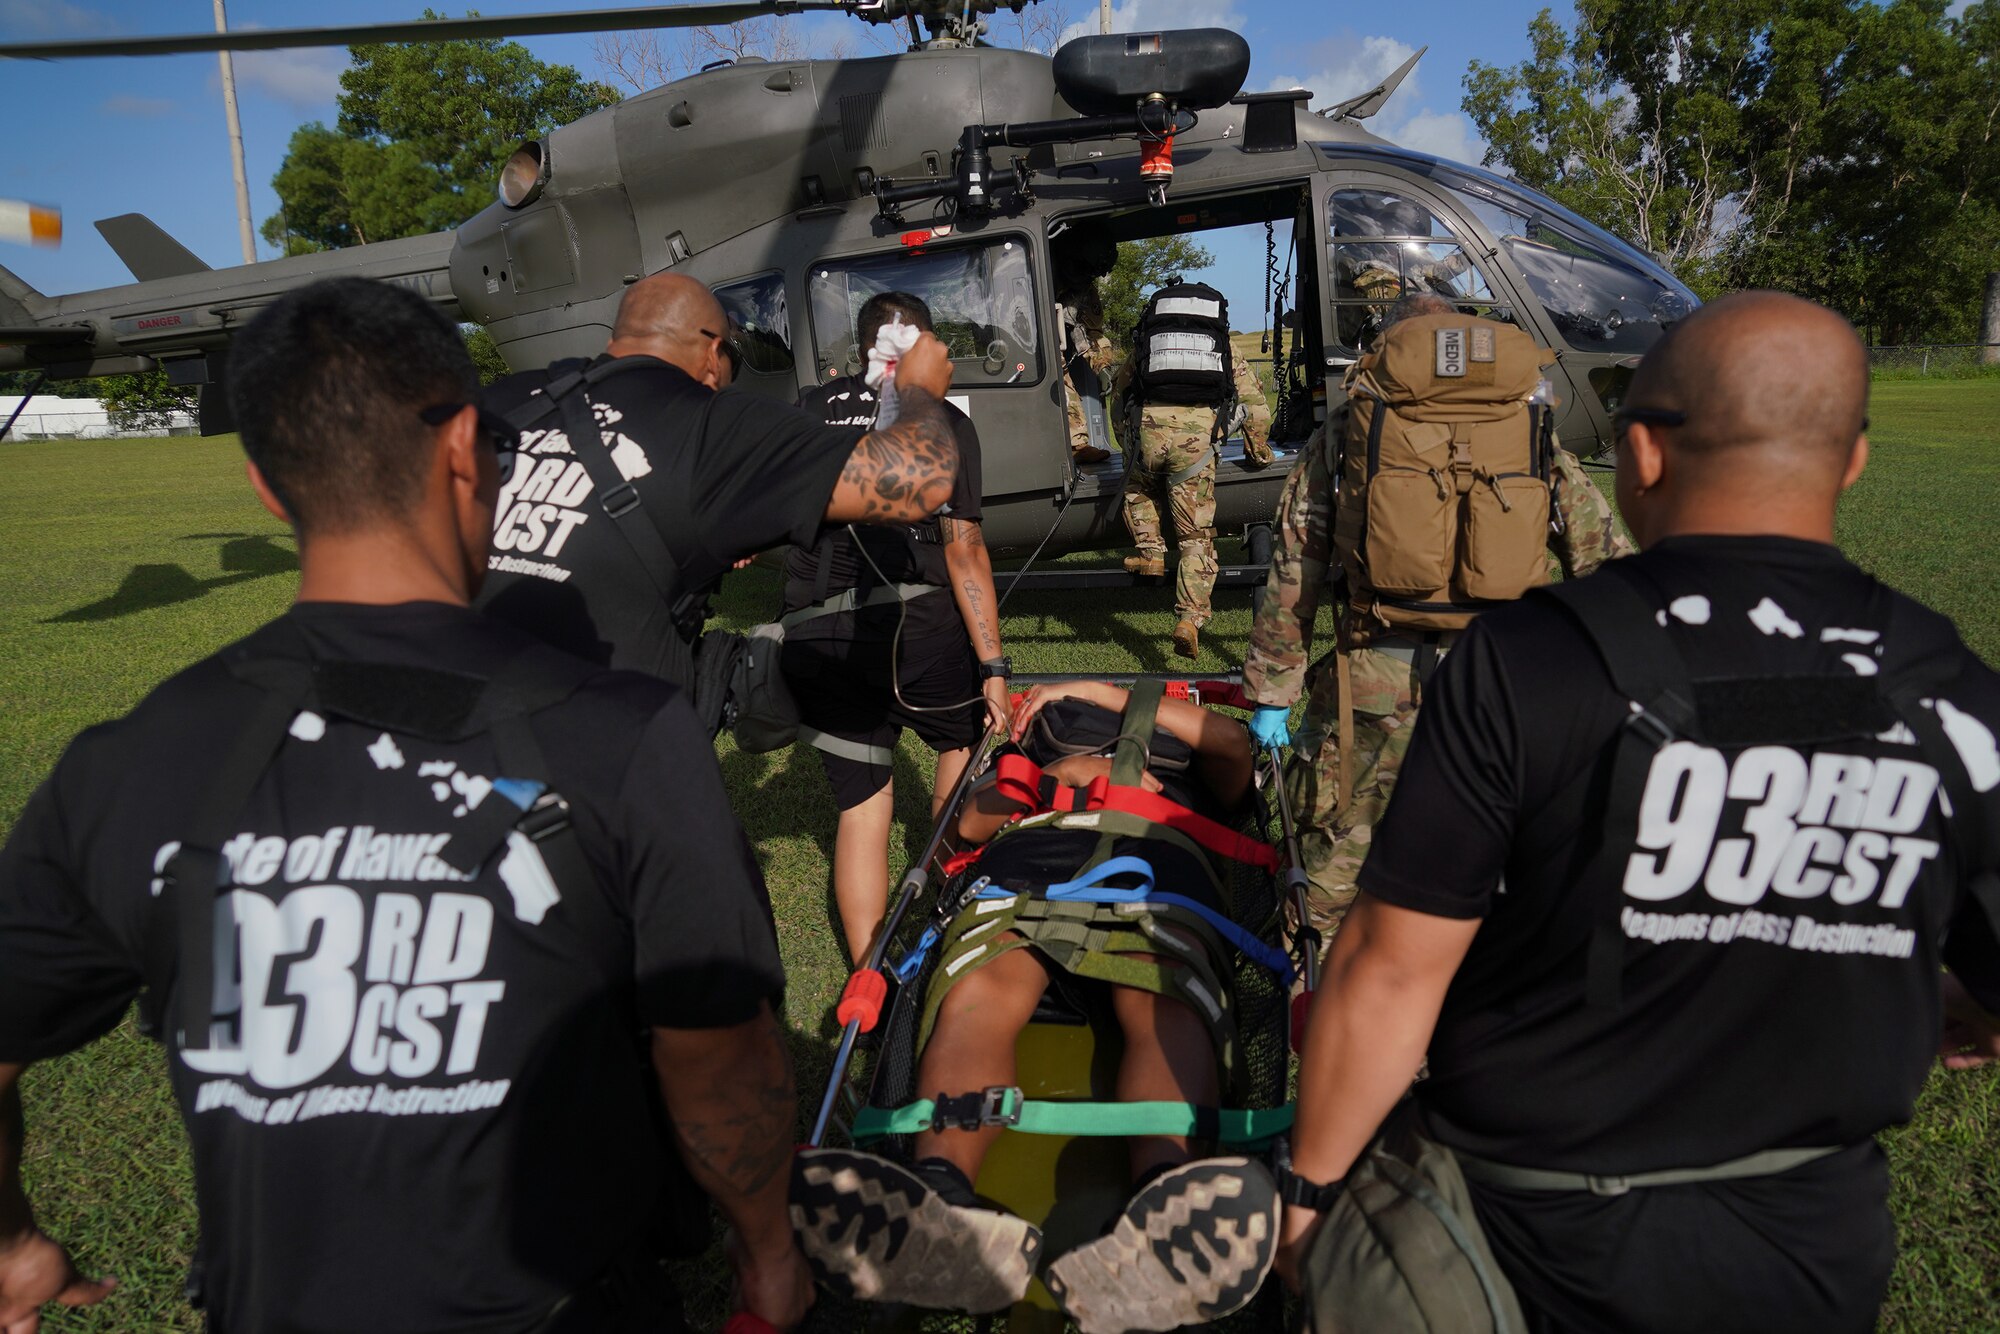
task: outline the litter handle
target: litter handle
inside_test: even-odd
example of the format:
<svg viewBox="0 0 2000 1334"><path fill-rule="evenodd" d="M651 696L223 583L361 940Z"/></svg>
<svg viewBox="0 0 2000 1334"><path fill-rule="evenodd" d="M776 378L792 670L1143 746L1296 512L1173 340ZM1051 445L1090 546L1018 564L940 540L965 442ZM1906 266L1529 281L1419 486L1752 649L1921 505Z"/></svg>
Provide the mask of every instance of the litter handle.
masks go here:
<svg viewBox="0 0 2000 1334"><path fill-rule="evenodd" d="M868 1033L873 1031L879 1022L883 1005L887 995L887 982L880 970L868 969L851 975L843 993L836 1012L836 1018L842 1027L858 1022L860 1032Z"/></svg>

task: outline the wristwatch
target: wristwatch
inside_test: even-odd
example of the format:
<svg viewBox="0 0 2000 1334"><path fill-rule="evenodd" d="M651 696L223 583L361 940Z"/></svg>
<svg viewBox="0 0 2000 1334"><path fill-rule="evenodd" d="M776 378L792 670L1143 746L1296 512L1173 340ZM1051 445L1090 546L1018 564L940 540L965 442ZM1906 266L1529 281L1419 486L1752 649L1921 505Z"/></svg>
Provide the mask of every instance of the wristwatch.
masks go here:
<svg viewBox="0 0 2000 1334"><path fill-rule="evenodd" d="M979 662L979 675L982 680L997 678L1010 678L1012 674L1012 666L1010 657L1002 656L998 658Z"/></svg>
<svg viewBox="0 0 2000 1334"><path fill-rule="evenodd" d="M1339 1178L1330 1183L1316 1182L1295 1173L1287 1163L1279 1166L1276 1175L1280 1198L1284 1203L1323 1213L1332 1208L1345 1188L1346 1177Z"/></svg>

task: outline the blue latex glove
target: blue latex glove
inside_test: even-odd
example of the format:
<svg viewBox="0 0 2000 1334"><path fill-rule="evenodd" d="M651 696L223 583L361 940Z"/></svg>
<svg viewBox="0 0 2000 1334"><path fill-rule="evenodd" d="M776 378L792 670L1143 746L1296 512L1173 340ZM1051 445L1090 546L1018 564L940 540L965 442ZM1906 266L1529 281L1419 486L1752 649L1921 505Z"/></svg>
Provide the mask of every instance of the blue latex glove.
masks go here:
<svg viewBox="0 0 2000 1334"><path fill-rule="evenodd" d="M1261 747L1272 749L1281 748L1290 745L1289 719L1291 710L1289 706L1260 705L1250 721L1249 730Z"/></svg>

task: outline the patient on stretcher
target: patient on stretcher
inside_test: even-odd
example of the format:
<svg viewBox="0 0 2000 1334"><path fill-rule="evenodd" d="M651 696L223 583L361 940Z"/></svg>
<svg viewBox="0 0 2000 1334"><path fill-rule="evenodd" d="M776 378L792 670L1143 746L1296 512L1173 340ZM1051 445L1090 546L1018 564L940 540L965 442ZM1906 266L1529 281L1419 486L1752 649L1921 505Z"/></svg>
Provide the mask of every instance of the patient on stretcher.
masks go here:
<svg viewBox="0 0 2000 1334"><path fill-rule="evenodd" d="M806 1150L794 1172L793 1219L818 1276L833 1289L859 1298L974 1312L1000 1310L1021 1298L1041 1259L1038 1229L977 1199L972 1185L1006 1118L1000 1092L1016 1086L1016 1041L1051 986L1070 996L1100 986L1124 1036L1116 1099L1212 1108L1225 1101L1239 1068L1230 985L1232 950L1247 941L1226 917L1226 860L1270 854L1232 829L1250 794L1255 754L1242 723L1150 689L1085 683L1036 687L1014 714L1014 738L959 815L961 843L984 846L940 950L919 1033L919 1091L938 1095L940 1127L918 1133L911 1167L856 1150ZM1180 1135L1133 1135L1127 1140L1134 1196L1105 1236L1051 1260L1041 1276L1081 1331L1166 1330L1219 1318L1249 1303L1273 1263L1279 1210L1274 1185L1264 1166L1244 1157L1201 1157L1206 1146Z"/></svg>

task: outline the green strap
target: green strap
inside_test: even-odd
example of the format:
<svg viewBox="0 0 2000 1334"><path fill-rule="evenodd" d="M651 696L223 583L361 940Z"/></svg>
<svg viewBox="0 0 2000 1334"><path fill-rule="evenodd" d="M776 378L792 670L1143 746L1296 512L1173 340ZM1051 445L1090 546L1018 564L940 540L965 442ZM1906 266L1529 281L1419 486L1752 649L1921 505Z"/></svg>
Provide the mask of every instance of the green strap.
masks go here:
<svg viewBox="0 0 2000 1334"><path fill-rule="evenodd" d="M818 618L877 606L909 601L921 596L946 590L937 585L914 583L900 583L872 588L864 595L854 588L781 617L778 623L788 629Z"/></svg>
<svg viewBox="0 0 2000 1334"><path fill-rule="evenodd" d="M1616 1196L1641 1188L1774 1176L1841 1151L1839 1147L1771 1149L1708 1167L1664 1170L1626 1175L1599 1175L1522 1167L1479 1158L1453 1149L1465 1176L1481 1183L1512 1189L1543 1191L1585 1191L1602 1196Z"/></svg>
<svg viewBox="0 0 2000 1334"><path fill-rule="evenodd" d="M1112 769L1108 779L1113 785L1138 787L1147 768L1158 709L1164 694L1164 681L1142 677L1130 687L1128 702L1121 716L1121 731L1114 745Z"/></svg>
<svg viewBox="0 0 2000 1334"><path fill-rule="evenodd" d="M1271 1109L1212 1109L1171 1102L1078 1102L1027 1100L1015 1089L1006 1105L1003 1118L991 1122L1027 1134L1103 1137L1172 1136L1211 1138L1223 1145L1252 1148L1265 1146L1292 1128L1294 1106ZM856 1117L850 1134L858 1145L894 1135L916 1134L932 1129L936 1103L926 1098L897 1109L864 1108Z"/></svg>
<svg viewBox="0 0 2000 1334"><path fill-rule="evenodd" d="M1210 448L1191 463L1169 475L1165 480L1165 486L1171 488L1179 485L1197 476L1209 466L1212 460L1219 457L1219 445L1211 444Z"/></svg>

